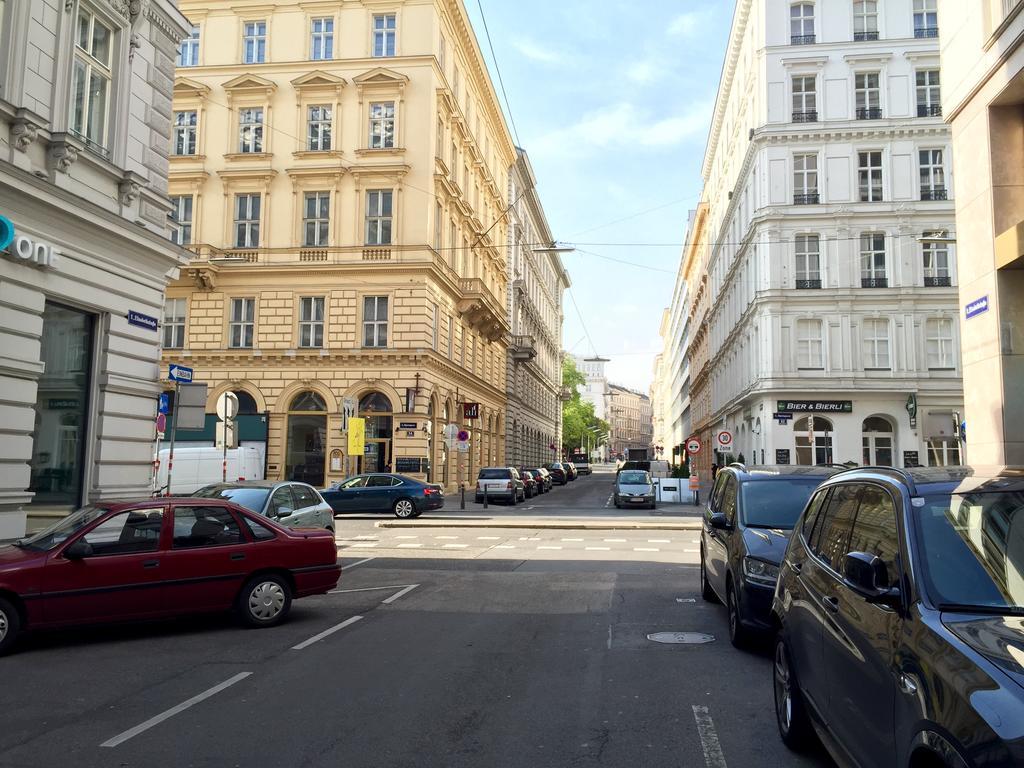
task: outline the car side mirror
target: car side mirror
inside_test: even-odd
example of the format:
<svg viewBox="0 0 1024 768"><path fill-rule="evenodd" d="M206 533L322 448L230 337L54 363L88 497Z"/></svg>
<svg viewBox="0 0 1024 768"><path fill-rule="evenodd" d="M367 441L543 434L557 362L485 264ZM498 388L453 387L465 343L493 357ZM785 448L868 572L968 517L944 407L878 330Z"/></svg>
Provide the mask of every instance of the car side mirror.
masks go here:
<svg viewBox="0 0 1024 768"><path fill-rule="evenodd" d="M713 529L725 531L731 530L732 527L729 522L724 513L719 512L715 512L710 515L709 523Z"/></svg>
<svg viewBox="0 0 1024 768"><path fill-rule="evenodd" d="M295 511L290 508L286 507L280 507L275 512L274 516L278 518L288 517Z"/></svg>
<svg viewBox="0 0 1024 768"><path fill-rule="evenodd" d="M846 555L843 568L845 581L855 591L870 602L886 604L895 607L899 604L900 592L898 588L889 587L890 580L887 568L883 560L874 554L862 552L851 552Z"/></svg>
<svg viewBox="0 0 1024 768"><path fill-rule="evenodd" d="M67 547L63 553L64 557L68 560L74 561L86 558L93 554L93 546L83 539L78 539Z"/></svg>

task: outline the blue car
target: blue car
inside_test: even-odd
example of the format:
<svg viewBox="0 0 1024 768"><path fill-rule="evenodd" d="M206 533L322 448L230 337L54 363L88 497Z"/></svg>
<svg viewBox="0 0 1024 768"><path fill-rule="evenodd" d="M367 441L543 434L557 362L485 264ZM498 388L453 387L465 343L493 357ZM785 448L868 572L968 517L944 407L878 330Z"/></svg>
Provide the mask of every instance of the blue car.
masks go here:
<svg viewBox="0 0 1024 768"><path fill-rule="evenodd" d="M354 476L321 491L321 495L336 514L363 513L392 513L401 520L419 517L423 512L443 508L445 499L442 486L428 483L398 474L375 473Z"/></svg>

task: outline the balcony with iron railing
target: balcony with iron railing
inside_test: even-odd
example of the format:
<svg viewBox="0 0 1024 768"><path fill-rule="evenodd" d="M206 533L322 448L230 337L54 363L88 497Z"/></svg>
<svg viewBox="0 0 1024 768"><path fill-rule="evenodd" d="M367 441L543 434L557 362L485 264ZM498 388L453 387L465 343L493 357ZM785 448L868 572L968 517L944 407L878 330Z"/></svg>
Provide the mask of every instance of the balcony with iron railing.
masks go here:
<svg viewBox="0 0 1024 768"><path fill-rule="evenodd" d="M818 191L807 191L809 192L798 193L794 195L794 205L816 205L820 203L820 195Z"/></svg>
<svg viewBox="0 0 1024 768"><path fill-rule="evenodd" d="M879 31L863 31L854 33L854 42L875 41L879 40Z"/></svg>
<svg viewBox="0 0 1024 768"><path fill-rule="evenodd" d="M856 118L859 120L875 120L882 119L883 115L881 107L858 107L856 111Z"/></svg>
<svg viewBox="0 0 1024 768"><path fill-rule="evenodd" d="M816 43L816 35L812 34L807 35L791 35L791 45L810 45Z"/></svg>
<svg viewBox="0 0 1024 768"><path fill-rule="evenodd" d="M873 289L888 288L888 281L886 277L862 277L861 282L861 288Z"/></svg>
<svg viewBox="0 0 1024 768"><path fill-rule="evenodd" d="M914 31L914 37L918 39L922 39L939 38L939 27L916 27Z"/></svg>
<svg viewBox="0 0 1024 768"><path fill-rule="evenodd" d="M796 289L801 290L805 290L822 289L822 280L818 278L816 279L797 279L795 282Z"/></svg>
<svg viewBox="0 0 1024 768"><path fill-rule="evenodd" d="M945 186L933 186L935 187L921 189L921 201L944 201L948 200L948 193Z"/></svg>
<svg viewBox="0 0 1024 768"><path fill-rule="evenodd" d="M924 278L924 287L951 287L952 285L950 276L932 276L926 275Z"/></svg>
<svg viewBox="0 0 1024 768"><path fill-rule="evenodd" d="M919 104L917 106L917 117L941 117L943 114L942 106L940 103L926 104Z"/></svg>
<svg viewBox="0 0 1024 768"><path fill-rule="evenodd" d="M814 109L809 111L794 111L792 114L792 122L797 123L809 123L818 121L818 112Z"/></svg>
<svg viewBox="0 0 1024 768"><path fill-rule="evenodd" d="M537 357L537 346L535 337L531 335L513 335L510 343L509 352L514 362L521 363L529 362Z"/></svg>

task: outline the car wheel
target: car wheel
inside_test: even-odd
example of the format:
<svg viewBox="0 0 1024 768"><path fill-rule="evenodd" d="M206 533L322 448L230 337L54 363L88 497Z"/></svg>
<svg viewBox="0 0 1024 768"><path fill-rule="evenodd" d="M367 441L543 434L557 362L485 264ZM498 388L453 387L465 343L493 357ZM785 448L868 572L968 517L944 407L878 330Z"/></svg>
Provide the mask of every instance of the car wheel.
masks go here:
<svg viewBox="0 0 1024 768"><path fill-rule="evenodd" d="M517 504L517 500L518 494L514 489L509 502L510 507L511 506L515 506Z"/></svg>
<svg viewBox="0 0 1024 768"><path fill-rule="evenodd" d="M243 588L239 596L238 603L239 612L244 623L251 628L269 627L281 623L289 613L292 600L290 587L284 578L275 574L265 574L251 578Z"/></svg>
<svg viewBox="0 0 1024 768"><path fill-rule="evenodd" d="M700 579L701 595L704 600L711 603L719 603L717 595L711 587L707 577L704 552L702 547L700 562Z"/></svg>
<svg viewBox="0 0 1024 768"><path fill-rule="evenodd" d="M416 511L414 503L410 499L404 498L396 501L393 507L393 511L396 517L402 519L408 519L413 517Z"/></svg>
<svg viewBox="0 0 1024 768"><path fill-rule="evenodd" d="M739 605L734 583L730 581L727 587L727 609L729 625L729 632L730 640L734 647L741 649L747 648L751 639L749 630L746 629L741 622Z"/></svg>
<svg viewBox="0 0 1024 768"><path fill-rule="evenodd" d="M806 747L812 734L812 727L800 693L785 636L780 632L776 639L773 668L773 687L777 724L780 736L785 745L796 752Z"/></svg>
<svg viewBox="0 0 1024 768"><path fill-rule="evenodd" d="M329 531L333 534L335 531L334 527L331 525L327 525L329 526L325 526L325 529Z"/></svg>
<svg viewBox="0 0 1024 768"><path fill-rule="evenodd" d="M5 655L13 647L20 629L21 624L20 615L15 607L7 600L0 598L0 656Z"/></svg>

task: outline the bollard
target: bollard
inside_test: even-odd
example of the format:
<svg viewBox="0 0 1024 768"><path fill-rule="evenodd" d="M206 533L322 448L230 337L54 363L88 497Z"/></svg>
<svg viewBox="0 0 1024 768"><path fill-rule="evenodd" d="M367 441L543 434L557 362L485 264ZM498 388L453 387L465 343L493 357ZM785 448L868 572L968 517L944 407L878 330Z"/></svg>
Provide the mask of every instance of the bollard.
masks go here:
<svg viewBox="0 0 1024 768"><path fill-rule="evenodd" d="M694 498L693 505L695 506L699 506L699 490L693 492L693 500Z"/></svg>
<svg viewBox="0 0 1024 768"><path fill-rule="evenodd" d="M465 510L465 485L461 483L460 488L461 495L460 506L460 510Z"/></svg>
<svg viewBox="0 0 1024 768"><path fill-rule="evenodd" d="M485 509L488 508L488 486L485 482L483 485L483 506Z"/></svg>

